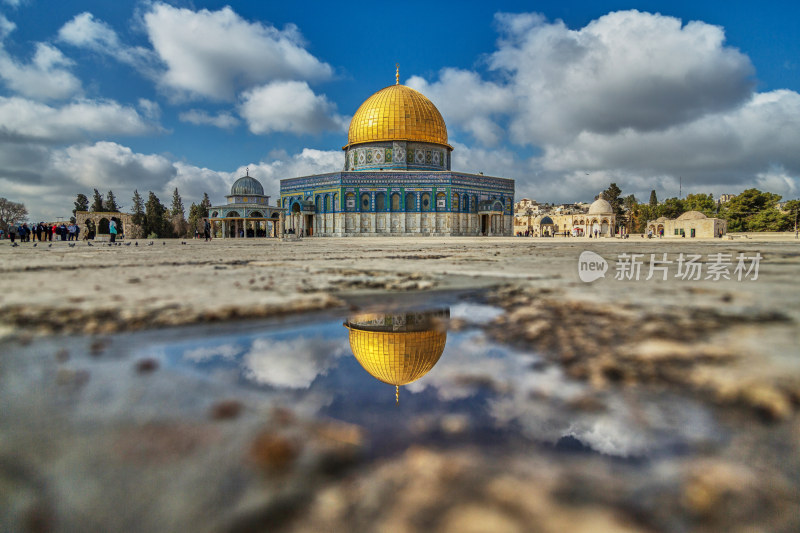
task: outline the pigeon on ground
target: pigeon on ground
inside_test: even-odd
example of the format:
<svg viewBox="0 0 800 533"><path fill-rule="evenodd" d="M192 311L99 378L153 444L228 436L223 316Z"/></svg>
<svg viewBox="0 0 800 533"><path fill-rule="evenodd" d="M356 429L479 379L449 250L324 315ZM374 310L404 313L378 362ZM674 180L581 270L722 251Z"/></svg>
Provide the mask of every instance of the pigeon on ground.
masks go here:
<svg viewBox="0 0 800 533"><path fill-rule="evenodd" d="M33 243L33 247L37 247L37 244L39 243Z"/></svg>
<svg viewBox="0 0 800 533"><path fill-rule="evenodd" d="M12 247L17 247L19 246L18 243L14 242L13 244L12 242Z"/></svg>
<svg viewBox="0 0 800 533"><path fill-rule="evenodd" d="M162 245L164 245L165 247L166 243L162 241Z"/></svg>
<svg viewBox="0 0 800 533"><path fill-rule="evenodd" d="M67 245L71 248L75 246L75 243L70 243Z"/></svg>
<svg viewBox="0 0 800 533"><path fill-rule="evenodd" d="M184 241L181 242L182 245L186 245L187 243Z"/></svg>
<svg viewBox="0 0 800 533"><path fill-rule="evenodd" d="M49 248L53 245L52 244L53 243L48 244L48 248Z"/></svg>
<svg viewBox="0 0 800 533"><path fill-rule="evenodd" d="M130 242L126 242L125 244L126 246L130 246L131 244Z"/></svg>
<svg viewBox="0 0 800 533"><path fill-rule="evenodd" d="M94 245L90 242L88 241L87 241L87 245L91 247Z"/></svg>
<svg viewBox="0 0 800 533"><path fill-rule="evenodd" d="M153 246L154 243L152 242L154 241L150 241L148 244L148 246Z"/></svg>

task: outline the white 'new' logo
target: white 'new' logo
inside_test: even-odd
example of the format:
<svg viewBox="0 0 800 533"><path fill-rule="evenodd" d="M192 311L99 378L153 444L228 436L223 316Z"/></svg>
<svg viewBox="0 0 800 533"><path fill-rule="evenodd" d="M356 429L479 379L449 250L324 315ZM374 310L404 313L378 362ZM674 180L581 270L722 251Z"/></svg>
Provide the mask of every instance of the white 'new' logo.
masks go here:
<svg viewBox="0 0 800 533"><path fill-rule="evenodd" d="M578 272L580 279L584 282L592 282L599 278L604 277L606 272L608 269L608 263L603 257L596 253L591 251L584 251L579 255Z"/></svg>

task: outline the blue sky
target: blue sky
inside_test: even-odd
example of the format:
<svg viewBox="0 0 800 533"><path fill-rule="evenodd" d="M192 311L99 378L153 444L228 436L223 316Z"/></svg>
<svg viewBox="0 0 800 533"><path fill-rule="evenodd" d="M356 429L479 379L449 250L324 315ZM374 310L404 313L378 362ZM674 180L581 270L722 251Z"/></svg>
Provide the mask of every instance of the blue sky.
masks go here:
<svg viewBox="0 0 800 533"><path fill-rule="evenodd" d="M143 2L0 0L0 196L25 203L35 220L68 216L76 193L113 190L126 208L134 189L155 192L166 203L177 186L187 206L208 192L214 202L221 202L231 183L247 169L276 197L280 179L341 169L348 119L369 95L394 81L394 63L400 63L401 82L424 92L447 120L455 169L517 179L517 196L552 202L589 201L612 181L645 201L653 188L661 198L677 195L679 179L684 192L736 193L753 186L796 199L800 193L800 5L795 2L593 2L407 2L401 3Z"/></svg>

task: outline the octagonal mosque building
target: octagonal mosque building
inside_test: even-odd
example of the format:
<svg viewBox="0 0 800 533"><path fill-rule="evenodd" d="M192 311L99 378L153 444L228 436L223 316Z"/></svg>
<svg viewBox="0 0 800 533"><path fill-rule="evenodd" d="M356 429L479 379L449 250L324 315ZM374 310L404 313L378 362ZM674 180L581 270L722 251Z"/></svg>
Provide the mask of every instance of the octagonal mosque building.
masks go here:
<svg viewBox="0 0 800 533"><path fill-rule="evenodd" d="M285 231L292 234L310 236L477 236L509 236L513 234L514 179L451 171L451 156L454 148L449 145L446 124L436 106L418 91L400 84L396 74L396 83L377 92L364 101L352 118L344 151L343 171L281 180L279 205L285 215Z"/></svg>

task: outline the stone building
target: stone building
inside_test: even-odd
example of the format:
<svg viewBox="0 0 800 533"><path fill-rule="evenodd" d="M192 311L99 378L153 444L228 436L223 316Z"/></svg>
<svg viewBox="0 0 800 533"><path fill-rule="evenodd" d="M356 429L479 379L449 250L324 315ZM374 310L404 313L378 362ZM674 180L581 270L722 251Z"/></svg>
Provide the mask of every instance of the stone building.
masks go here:
<svg viewBox="0 0 800 533"><path fill-rule="evenodd" d="M358 236L395 235L399 236L512 235L513 223L514 181L510 179L451 171L451 156L453 149L449 144L445 122L434 104L418 91L399 84L399 76L397 83L375 93L360 106L352 118L344 151L344 171L281 180L280 203L286 218L286 230L291 233L319 236Z"/></svg>
<svg viewBox="0 0 800 533"><path fill-rule="evenodd" d="M265 195L261 183L246 172L246 175L236 180L232 186L230 195L226 196L227 201L226 205L213 206L209 208L209 221L212 227L212 235L223 238L240 237L244 238L261 237L277 237L281 235L280 224L281 210L276 206L269 206L270 197Z"/></svg>
<svg viewBox="0 0 800 533"><path fill-rule="evenodd" d="M675 219L669 219L662 217L647 223L648 232L656 236L662 236L668 238L708 238L721 237L727 233L727 220L716 218L710 218L698 211L689 211L682 214Z"/></svg>
<svg viewBox="0 0 800 533"><path fill-rule="evenodd" d="M110 231L110 222L112 218L116 221L118 234L120 237L124 235L130 238L140 238L144 237L140 227L133 223L133 215L127 213L117 212L106 212L76 211L75 216L76 224L80 227L81 233L81 238L86 238L90 231L94 231L95 239L102 240L108 238Z"/></svg>

